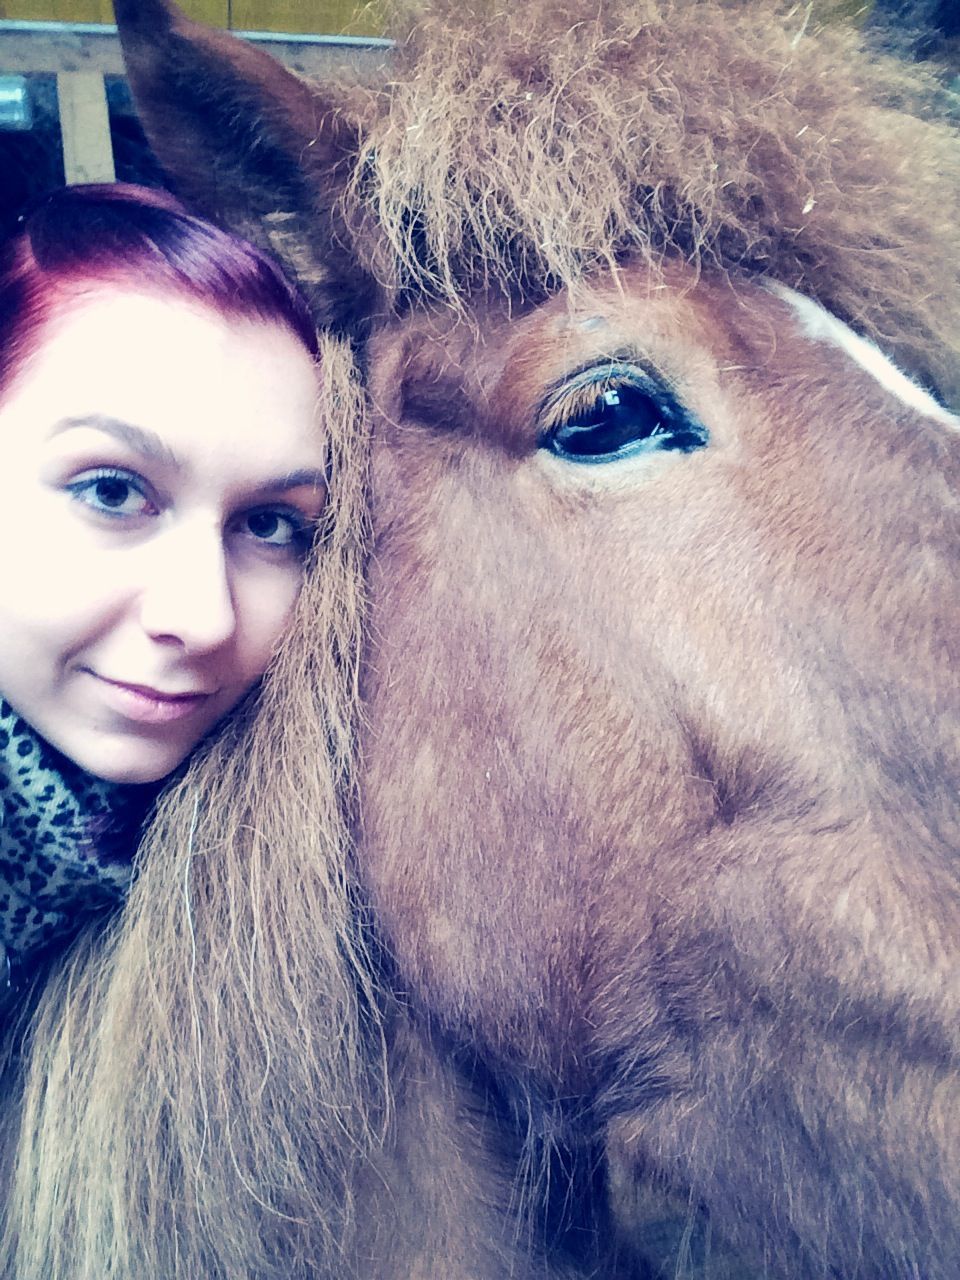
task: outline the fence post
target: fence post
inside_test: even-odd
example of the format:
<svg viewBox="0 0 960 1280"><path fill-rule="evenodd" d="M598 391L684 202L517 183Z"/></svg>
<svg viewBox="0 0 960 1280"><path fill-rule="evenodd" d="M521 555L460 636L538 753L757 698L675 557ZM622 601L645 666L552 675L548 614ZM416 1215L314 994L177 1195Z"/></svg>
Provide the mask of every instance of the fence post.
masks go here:
<svg viewBox="0 0 960 1280"><path fill-rule="evenodd" d="M90 182L114 182L115 174L104 79L101 73L71 71L57 73L57 86L63 146L65 180L67 184Z"/></svg>

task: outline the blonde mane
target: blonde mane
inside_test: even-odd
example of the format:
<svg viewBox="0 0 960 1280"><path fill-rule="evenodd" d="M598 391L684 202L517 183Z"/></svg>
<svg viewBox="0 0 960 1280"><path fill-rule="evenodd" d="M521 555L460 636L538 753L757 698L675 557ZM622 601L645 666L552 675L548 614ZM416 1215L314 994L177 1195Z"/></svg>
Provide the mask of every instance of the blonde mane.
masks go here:
<svg viewBox="0 0 960 1280"><path fill-rule="evenodd" d="M111 933L82 941L44 990L27 1048L22 1125L7 1215L5 1274L21 1280L194 1277L252 1280L310 1275L339 1255L350 1211L349 1169L365 1153L378 1092L379 1045L374 996L350 908L346 821L352 788L363 537L364 418L349 356L330 341L323 342L322 417L333 437L330 526L301 599L297 623L255 710L255 731L241 720L200 756L163 801L140 854L136 887Z"/></svg>

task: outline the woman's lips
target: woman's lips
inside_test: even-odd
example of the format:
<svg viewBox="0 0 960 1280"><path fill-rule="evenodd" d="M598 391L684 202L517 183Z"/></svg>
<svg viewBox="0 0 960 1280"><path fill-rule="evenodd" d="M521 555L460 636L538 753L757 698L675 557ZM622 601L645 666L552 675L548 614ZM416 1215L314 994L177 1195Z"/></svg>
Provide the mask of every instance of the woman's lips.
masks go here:
<svg viewBox="0 0 960 1280"><path fill-rule="evenodd" d="M128 720L146 724L166 724L188 717L198 710L213 694L207 692L169 693L144 686L117 681L92 673L98 681L108 704L112 710Z"/></svg>

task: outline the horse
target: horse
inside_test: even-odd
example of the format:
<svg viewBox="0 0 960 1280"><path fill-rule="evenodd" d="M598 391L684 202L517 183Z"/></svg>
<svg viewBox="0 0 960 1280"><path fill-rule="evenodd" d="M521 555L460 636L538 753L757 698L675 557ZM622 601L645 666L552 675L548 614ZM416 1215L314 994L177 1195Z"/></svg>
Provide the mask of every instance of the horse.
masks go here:
<svg viewBox="0 0 960 1280"><path fill-rule="evenodd" d="M357 785L343 884L375 975L358 1019L380 1004L392 1093L380 1094L380 1136L329 1195L350 1198L362 1225L338 1263L315 1262L318 1273L384 1277L635 1276L654 1274L644 1238L643 1189L666 1188L732 1252L732 1275L949 1280L960 1266L960 982L958 601L957 596L960 364L960 149L954 125L935 117L929 76L870 54L852 28L819 28L807 10L709 0L574 0L506 6L436 1L409 21L382 72L357 83L309 84L233 38L187 20L170 0L117 0L117 16L135 100L152 146L182 196L277 251L309 293L319 321L354 359L372 439ZM216 797L236 843L251 826L286 852L311 831L300 782L312 766L304 751L274 781L269 815L252 812L239 765ZM303 677L321 641L303 613L291 643L301 674L273 673L263 750L286 708L302 727L314 695ZM196 828L195 790L167 837ZM340 1203L327 1216L348 1237Z"/></svg>

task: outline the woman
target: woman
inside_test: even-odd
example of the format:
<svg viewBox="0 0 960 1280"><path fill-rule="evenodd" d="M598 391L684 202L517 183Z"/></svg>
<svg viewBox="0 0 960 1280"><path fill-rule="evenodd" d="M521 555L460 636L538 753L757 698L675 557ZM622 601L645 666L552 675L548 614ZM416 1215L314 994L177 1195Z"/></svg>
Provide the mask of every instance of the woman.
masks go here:
<svg viewBox="0 0 960 1280"><path fill-rule="evenodd" d="M357 421L355 392L328 343L317 383L318 340L304 301L254 247L190 215L165 193L116 186L67 189L35 206L0 255L0 692L0 919L10 1063L6 1078L7 1178L3 1274L18 1277L312 1275L333 1239L343 1197L323 1170L336 1144L360 1151L365 1122L352 1091L358 1017L337 788L346 776L351 737L351 665L357 614L358 449L335 432ZM303 673L318 688L315 720L297 726L278 708L267 757L246 748L242 706L274 657L297 604L320 517L324 517L323 573L313 575L302 606L329 635L330 670ZM302 797L317 817L316 847L276 852L258 840L285 820L270 811L274 769L295 774L306 760ZM250 793L250 821L241 832L217 830L217 790ZM173 775L174 785L132 870L144 819ZM330 1092L315 1042L318 1030L337 1039ZM193 771L180 768L202 742ZM340 494L326 495L331 472Z"/></svg>
<svg viewBox="0 0 960 1280"><path fill-rule="evenodd" d="M6 549L0 568L0 710L5 776L4 867L0 922L10 973L29 965L32 952L74 929L76 920L125 888L140 818L155 789L264 674L300 590L306 551L324 505L326 451L315 422L317 341L305 305L266 258L234 237L189 217L167 195L118 187L68 189L46 199L23 223L0 263L0 310L4 338L0 361L0 536Z"/></svg>

